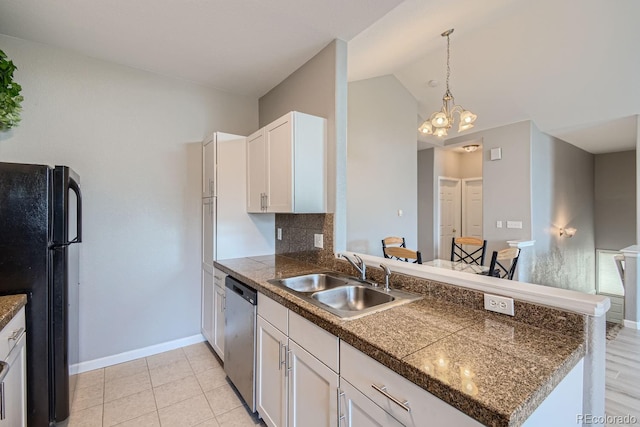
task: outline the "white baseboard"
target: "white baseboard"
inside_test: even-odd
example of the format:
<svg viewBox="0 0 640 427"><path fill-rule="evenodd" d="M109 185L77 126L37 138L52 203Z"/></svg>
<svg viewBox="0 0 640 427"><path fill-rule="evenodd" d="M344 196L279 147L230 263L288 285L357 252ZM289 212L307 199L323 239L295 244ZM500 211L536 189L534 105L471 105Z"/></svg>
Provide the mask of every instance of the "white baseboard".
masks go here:
<svg viewBox="0 0 640 427"><path fill-rule="evenodd" d="M638 322L627 320L625 318L624 323L624 327L625 327L638 330L639 328L640 330L640 323Z"/></svg>
<svg viewBox="0 0 640 427"><path fill-rule="evenodd" d="M106 367L117 364L126 362L171 350L205 341L205 337L201 334L197 334L189 337L179 339L134 350L129 351L114 355L75 364L69 367L70 373L72 375Z"/></svg>

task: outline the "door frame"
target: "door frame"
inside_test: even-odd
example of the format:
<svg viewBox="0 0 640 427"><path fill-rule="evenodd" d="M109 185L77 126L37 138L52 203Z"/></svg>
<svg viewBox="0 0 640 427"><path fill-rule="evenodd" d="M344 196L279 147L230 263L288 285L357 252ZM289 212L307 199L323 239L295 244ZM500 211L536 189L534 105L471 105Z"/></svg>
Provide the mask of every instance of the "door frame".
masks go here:
<svg viewBox="0 0 640 427"><path fill-rule="evenodd" d="M466 192L467 185L471 182L483 181L483 177L474 177L470 178L463 178L461 181L461 225L462 235L466 236L470 235L468 234L466 228L466 223L465 219L467 214L466 198L465 190ZM482 201L483 211L483 226L484 224L484 196ZM482 236L484 236L484 227L482 227Z"/></svg>
<svg viewBox="0 0 640 427"><path fill-rule="evenodd" d="M434 230L434 236L435 250L434 254L436 258L442 259L443 254L440 253L440 239L441 215L440 196L440 192L442 185L442 181L452 181L456 182L461 195L461 179L452 177L442 176L438 176L436 196L434 201L436 211L435 213L436 218ZM460 230L461 224L461 208L457 217L457 222L456 226L458 230ZM448 255L443 259L449 259ZM458 201L460 204L460 197Z"/></svg>

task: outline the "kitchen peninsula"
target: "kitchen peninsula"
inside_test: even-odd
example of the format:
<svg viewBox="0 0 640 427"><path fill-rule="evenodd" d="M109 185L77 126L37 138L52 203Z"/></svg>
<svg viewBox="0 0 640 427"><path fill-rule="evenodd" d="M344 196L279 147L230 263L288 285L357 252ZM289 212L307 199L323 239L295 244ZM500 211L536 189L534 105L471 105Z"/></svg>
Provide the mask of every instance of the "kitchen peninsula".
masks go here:
<svg viewBox="0 0 640 427"><path fill-rule="evenodd" d="M277 255L217 261L216 268L253 287L259 292L258 307L262 298L272 300L298 315L340 339L340 374L342 379L352 368L346 370L342 357L345 351L364 353L380 370L387 369L399 375L435 397L461 412L454 411L463 423L457 425L528 426L542 425L551 413L558 422L575 422L577 415L582 412L583 362L586 353L585 332L587 322L583 315L525 303L518 306L518 310L528 310L529 317L537 317L537 326L478 308L478 292L436 282L424 282L405 275L404 290L424 294L421 300L352 320L343 320L268 282L268 280L327 270L318 266ZM334 269L350 270L347 264L336 260ZM413 394L406 399L420 402L420 398ZM426 420L412 420L412 425L418 426ZM392 287L401 275L393 274Z"/></svg>

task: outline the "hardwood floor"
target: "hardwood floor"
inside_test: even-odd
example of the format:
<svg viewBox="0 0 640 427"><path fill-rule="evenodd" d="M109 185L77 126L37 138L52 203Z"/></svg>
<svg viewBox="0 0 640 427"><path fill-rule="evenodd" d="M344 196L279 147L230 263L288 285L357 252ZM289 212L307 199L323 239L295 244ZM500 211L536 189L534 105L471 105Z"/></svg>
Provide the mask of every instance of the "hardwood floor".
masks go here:
<svg viewBox="0 0 640 427"><path fill-rule="evenodd" d="M606 380L605 403L607 416L622 416L635 417L635 423L611 423L607 426L619 426L640 425L640 331L623 327L615 339L607 342L606 359Z"/></svg>

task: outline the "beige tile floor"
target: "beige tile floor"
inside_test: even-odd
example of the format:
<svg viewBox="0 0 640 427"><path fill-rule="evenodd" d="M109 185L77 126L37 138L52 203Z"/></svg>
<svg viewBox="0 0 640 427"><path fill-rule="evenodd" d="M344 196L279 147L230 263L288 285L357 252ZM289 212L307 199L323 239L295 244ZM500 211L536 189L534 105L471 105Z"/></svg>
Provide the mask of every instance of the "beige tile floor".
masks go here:
<svg viewBox="0 0 640 427"><path fill-rule="evenodd" d="M68 427L146 427L167 426L186 427L192 426L213 427L249 427L264 425L261 421L252 416L228 381L220 363L207 344L201 343L121 364L80 374L75 379L75 390Z"/></svg>

